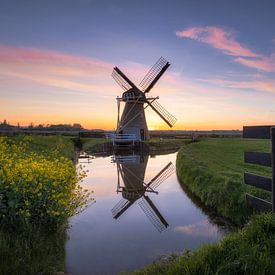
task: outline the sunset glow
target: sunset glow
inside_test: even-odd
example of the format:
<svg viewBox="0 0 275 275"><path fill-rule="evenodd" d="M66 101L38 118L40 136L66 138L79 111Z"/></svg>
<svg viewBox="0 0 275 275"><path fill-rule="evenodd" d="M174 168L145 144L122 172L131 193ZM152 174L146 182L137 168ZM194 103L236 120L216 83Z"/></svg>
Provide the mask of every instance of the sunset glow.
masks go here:
<svg viewBox="0 0 275 275"><path fill-rule="evenodd" d="M182 1L173 5L162 3L155 9L154 1L137 5L122 1L116 4L85 0L81 1L33 1L30 9L19 0L16 5L8 2L1 4L0 15L0 105L0 121L6 120L11 123L23 125L36 124L79 123L87 128L115 129L117 116L116 97L123 93L111 76L113 66L117 66L130 77L137 85L159 56L164 56L172 65L151 92L153 96L159 96L161 104L175 116L178 120L173 129L241 129L243 125L254 124L275 124L275 34L273 29L275 21L272 11L275 7L272 3L257 6L255 1L249 1L250 6L238 3L216 1L215 8L198 1ZM152 111L146 110L149 129L171 129ZM220 15L226 9L235 11L232 17ZM247 14L246 21L241 20L243 12ZM148 12L150 7L154 7L155 13ZM139 16L131 14L133 9Z"/></svg>

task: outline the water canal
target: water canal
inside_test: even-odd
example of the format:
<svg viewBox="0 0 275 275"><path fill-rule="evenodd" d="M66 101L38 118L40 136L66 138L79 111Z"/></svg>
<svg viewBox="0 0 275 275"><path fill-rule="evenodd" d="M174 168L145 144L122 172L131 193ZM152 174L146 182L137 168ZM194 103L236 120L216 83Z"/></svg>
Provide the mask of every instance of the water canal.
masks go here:
<svg viewBox="0 0 275 275"><path fill-rule="evenodd" d="M176 153L164 155L152 156L141 156L131 154L127 156L98 157L93 159L90 163L82 163L89 172L82 185L87 189L92 190L96 202L80 214L70 219L69 239L66 245L66 268L68 273L73 275L100 274L116 274L123 271L130 271L141 267L152 262L162 256L173 253L178 253L186 249L194 250L203 244L215 242L228 232L228 226L215 218L188 196L179 183L175 171Z"/></svg>

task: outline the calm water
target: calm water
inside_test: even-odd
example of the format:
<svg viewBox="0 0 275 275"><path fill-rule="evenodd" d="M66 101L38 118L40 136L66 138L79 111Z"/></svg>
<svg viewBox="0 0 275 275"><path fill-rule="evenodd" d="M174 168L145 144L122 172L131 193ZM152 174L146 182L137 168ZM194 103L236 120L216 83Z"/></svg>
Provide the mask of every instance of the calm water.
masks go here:
<svg viewBox="0 0 275 275"><path fill-rule="evenodd" d="M152 157L129 156L114 159L110 157L93 159L91 163L85 163L85 169L89 170L88 174L83 183L83 187L94 191L94 196L96 203L92 205L82 213L74 217L70 221L69 239L66 246L66 258L67 272L74 275L97 274L115 274L122 271L130 271L141 267L152 262L161 256L171 253L178 252L188 249L193 250L206 243L215 242L225 234L228 229L223 225L218 225L199 207L191 200L181 187L173 170L177 153Z"/></svg>

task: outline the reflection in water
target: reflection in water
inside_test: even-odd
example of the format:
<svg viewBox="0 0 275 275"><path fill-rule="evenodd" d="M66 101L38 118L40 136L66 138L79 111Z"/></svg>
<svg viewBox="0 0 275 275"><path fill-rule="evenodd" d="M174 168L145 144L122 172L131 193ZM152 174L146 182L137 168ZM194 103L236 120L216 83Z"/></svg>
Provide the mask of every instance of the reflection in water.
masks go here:
<svg viewBox="0 0 275 275"><path fill-rule="evenodd" d="M214 236L216 235L216 231L214 227L209 226L209 221L206 219L199 222L197 222L193 224L182 226L176 226L175 229L176 232L183 233L187 235L200 236Z"/></svg>
<svg viewBox="0 0 275 275"><path fill-rule="evenodd" d="M130 271L141 267L152 262L161 256L173 253L179 253L186 249L194 250L203 244L216 242L227 232L226 225L220 223L205 209L179 184L173 164L176 160L176 153L165 155L150 156L133 154L119 154L112 157L95 157L91 163L85 163L85 169L90 170L82 183L83 188L94 191L93 195L97 202L80 214L70 219L69 239L66 245L66 270L68 274L78 275L103 274L116 274L123 271ZM158 234L154 226L163 233ZM87 162L84 158L80 162Z"/></svg>
<svg viewBox="0 0 275 275"><path fill-rule="evenodd" d="M147 193L153 193L158 194L156 188L170 176L175 170L171 161L147 183L144 182L145 173L148 160L148 155L137 155L133 154L129 155L117 155L119 154L113 156L112 161L117 164L117 175L118 179L117 186L117 193L121 192L123 197L112 209L113 218L117 219L129 208L137 201L139 201L139 206L151 222L160 233L163 230L168 227L168 223L159 211Z"/></svg>

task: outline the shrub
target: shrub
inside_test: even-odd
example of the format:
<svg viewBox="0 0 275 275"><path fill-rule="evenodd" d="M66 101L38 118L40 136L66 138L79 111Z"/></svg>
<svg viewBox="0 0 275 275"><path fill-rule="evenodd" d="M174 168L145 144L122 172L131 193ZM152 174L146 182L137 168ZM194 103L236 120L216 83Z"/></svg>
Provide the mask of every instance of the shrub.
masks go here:
<svg viewBox="0 0 275 275"><path fill-rule="evenodd" d="M89 198L89 194L81 188L78 183L84 175L83 171L76 174L76 169L71 160L63 156L61 142L57 142L54 146L49 146L49 149L39 154L37 148L33 151L31 148L32 143L37 143L37 137L26 137L14 140L9 138L1 137L0 142L0 214L1 220L7 220L11 221L19 219L24 221L35 220L39 220L44 222L63 221L68 217L76 213L77 210L84 206Z"/></svg>

